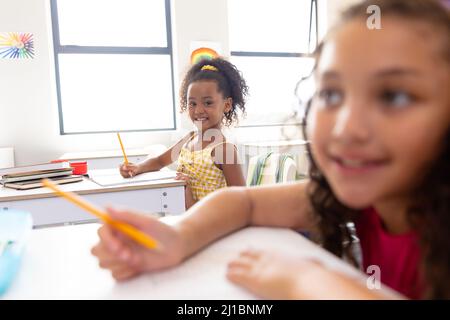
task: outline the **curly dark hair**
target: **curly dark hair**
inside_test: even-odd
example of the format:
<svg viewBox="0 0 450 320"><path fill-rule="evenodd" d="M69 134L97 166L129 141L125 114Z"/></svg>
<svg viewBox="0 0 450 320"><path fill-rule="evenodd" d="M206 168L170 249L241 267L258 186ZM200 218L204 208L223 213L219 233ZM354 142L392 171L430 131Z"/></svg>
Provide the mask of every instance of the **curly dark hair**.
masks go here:
<svg viewBox="0 0 450 320"><path fill-rule="evenodd" d="M430 166L424 177L417 187L412 197L414 203L408 208L407 217L411 226L419 235L421 250L421 269L427 286L424 298L443 299L450 299L450 132L450 128L442 144L442 149L439 155ZM323 246L337 256L346 258L356 264L356 260L351 251L353 238L347 224L355 220L359 211L351 209L343 204L337 199L323 174L315 163L309 146L307 146L308 155L310 162L310 169L309 173L311 181L308 191L309 198L316 217ZM370 5L379 5L383 16L393 16L426 23L433 27L433 31L441 33L444 46L443 58L448 62L450 57L450 13L436 0L368 0L354 6L342 14L343 21L337 26L355 18L367 18L366 8ZM316 56L316 62L319 58L323 47L323 43L317 47ZM306 114L311 109L312 99L306 106ZM304 136L306 137L306 115L303 125Z"/></svg>
<svg viewBox="0 0 450 320"><path fill-rule="evenodd" d="M225 113L224 122L226 126L230 126L233 123L238 121L238 108L245 115L245 108L246 98L248 94L248 87L240 71L230 62L222 58L215 58L210 60L204 59L198 62L191 67L187 73L182 83L180 90L180 102L181 112L187 111L187 92L190 84L197 81L206 81L211 80L216 81L218 87L218 91L222 93L223 97L232 99L232 107L230 111ZM215 67L219 71L207 70L201 70L204 65L209 65Z"/></svg>

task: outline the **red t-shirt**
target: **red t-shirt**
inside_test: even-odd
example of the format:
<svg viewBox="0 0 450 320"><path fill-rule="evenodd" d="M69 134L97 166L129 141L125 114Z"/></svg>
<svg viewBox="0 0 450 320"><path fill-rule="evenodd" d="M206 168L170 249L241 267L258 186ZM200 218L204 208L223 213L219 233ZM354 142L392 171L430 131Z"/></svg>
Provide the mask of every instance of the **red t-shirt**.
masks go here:
<svg viewBox="0 0 450 320"><path fill-rule="evenodd" d="M380 269L381 282L411 299L418 299L422 298L423 290L423 285L419 273L419 266L421 257L417 234L413 232L399 235L393 235L388 233L383 227L381 219L374 209L368 209L363 211L355 224L357 234L360 240L361 245L364 271L369 265L377 265Z"/></svg>

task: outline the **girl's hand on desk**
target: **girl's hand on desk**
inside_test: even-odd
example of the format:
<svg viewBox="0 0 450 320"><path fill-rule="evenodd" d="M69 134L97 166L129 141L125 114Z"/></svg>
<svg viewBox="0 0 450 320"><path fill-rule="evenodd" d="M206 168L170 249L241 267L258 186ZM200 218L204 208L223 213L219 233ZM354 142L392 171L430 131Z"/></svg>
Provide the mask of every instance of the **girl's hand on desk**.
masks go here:
<svg viewBox="0 0 450 320"><path fill-rule="evenodd" d="M133 177L140 173L141 173L140 170L139 165L134 164L132 163L127 164L121 164L120 167L120 175L121 173L122 177L127 178Z"/></svg>
<svg viewBox="0 0 450 320"><path fill-rule="evenodd" d="M186 184L188 184L190 179L189 175L186 174L178 171L177 173L176 171L176 177L173 179L177 180L181 180L186 182Z"/></svg>
<svg viewBox="0 0 450 320"><path fill-rule="evenodd" d="M113 277L117 280L125 280L143 272L159 270L176 265L181 262L183 255L183 250L181 238L176 229L154 218L135 213L108 208L107 211L113 219L127 223L148 234L159 242L161 248L157 250L151 250L144 247L130 239L125 235L107 225L103 225L98 231L100 242L92 248L91 253L98 258L100 267L111 271Z"/></svg>
<svg viewBox="0 0 450 320"><path fill-rule="evenodd" d="M228 279L237 284L244 287L255 294L266 299L385 299L400 298L392 296L388 296L383 292L376 290L370 290L366 285L365 281L361 282L330 269L315 260L304 258L283 256L279 254L254 250L248 250L241 253L239 257L229 263L227 273Z"/></svg>
<svg viewBox="0 0 450 320"><path fill-rule="evenodd" d="M296 299L299 285L299 281L300 275L305 268L317 267L317 264L309 260L298 260L290 257L286 257L270 252L264 252L257 250L246 250L239 255L239 257L230 262L228 266L227 277L233 282L244 287L258 296L268 299Z"/></svg>

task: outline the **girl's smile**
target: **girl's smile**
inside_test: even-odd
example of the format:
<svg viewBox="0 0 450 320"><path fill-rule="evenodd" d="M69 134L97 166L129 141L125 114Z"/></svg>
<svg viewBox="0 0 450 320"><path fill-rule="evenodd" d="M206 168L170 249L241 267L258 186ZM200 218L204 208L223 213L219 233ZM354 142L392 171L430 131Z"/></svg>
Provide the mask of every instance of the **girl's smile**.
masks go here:
<svg viewBox="0 0 450 320"><path fill-rule="evenodd" d="M338 174L344 177L350 178L352 177L363 176L371 174L378 174L378 171L384 169L389 163L389 159L376 156L372 156L368 154L364 154L357 152L341 152L337 153L333 153L328 155L329 160L332 165L332 169Z"/></svg>
<svg viewBox="0 0 450 320"><path fill-rule="evenodd" d="M229 111L231 108L231 98L224 99L222 93L218 91L218 87L216 81L212 80L211 81L203 80L201 81L196 81L190 84L188 88L187 94L189 115L195 126L203 132L209 129L214 128L218 129L221 127L224 113Z"/></svg>

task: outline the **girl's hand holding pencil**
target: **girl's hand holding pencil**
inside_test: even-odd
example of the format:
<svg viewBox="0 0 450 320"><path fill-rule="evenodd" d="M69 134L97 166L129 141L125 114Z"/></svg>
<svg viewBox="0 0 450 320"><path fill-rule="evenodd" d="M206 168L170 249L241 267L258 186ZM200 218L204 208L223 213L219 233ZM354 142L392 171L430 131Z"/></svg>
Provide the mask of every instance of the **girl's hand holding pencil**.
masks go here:
<svg viewBox="0 0 450 320"><path fill-rule="evenodd" d="M139 170L139 166L131 163L128 160L122 140L119 133L117 133L118 140L123 154L124 159L124 163L120 166L120 171L121 175L125 178L130 178L135 176L140 173Z"/></svg>
<svg viewBox="0 0 450 320"><path fill-rule="evenodd" d="M100 220L116 230L129 237L147 249L156 250L162 250L163 248L160 243L147 234L143 232L131 225L115 220L102 209L97 207L76 194L71 192L66 192L49 179L42 179L42 185L52 190L55 194L76 205L100 219Z"/></svg>
<svg viewBox="0 0 450 320"><path fill-rule="evenodd" d="M120 165L120 174L125 178L130 178L142 173L140 169L139 165L131 163L126 164L124 163Z"/></svg>
<svg viewBox="0 0 450 320"><path fill-rule="evenodd" d="M185 256L183 242L180 234L177 229L153 218L132 212L107 208L107 212L112 219L128 224L145 233L150 234L157 239L160 246L160 250L149 250L134 241L122 233L117 231L110 226L105 224L99 229L98 234L100 239L99 243L92 248L91 253L99 259L99 267L110 270L113 277L119 281L129 279L143 272L154 271L167 268L179 264Z"/></svg>

